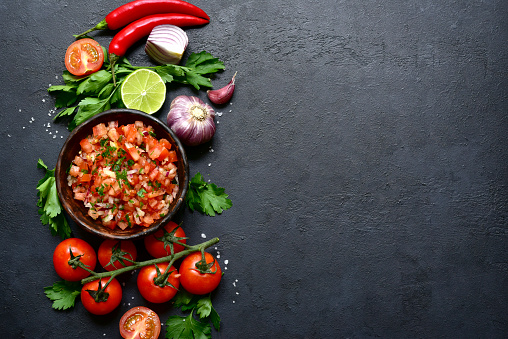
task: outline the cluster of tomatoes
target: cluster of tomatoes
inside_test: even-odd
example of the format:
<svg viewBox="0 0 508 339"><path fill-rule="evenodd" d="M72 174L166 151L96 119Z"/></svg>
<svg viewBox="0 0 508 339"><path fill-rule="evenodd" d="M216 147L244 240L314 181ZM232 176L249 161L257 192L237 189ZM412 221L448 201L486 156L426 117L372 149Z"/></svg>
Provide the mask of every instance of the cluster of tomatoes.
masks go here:
<svg viewBox="0 0 508 339"><path fill-rule="evenodd" d="M202 295L210 293L219 285L222 274L221 268L213 255L207 252L193 252L183 258L178 269L166 262L155 264L146 265L136 262L137 254L136 246L132 241L126 240L121 241L108 239L102 242L96 254L91 245L79 238L70 238L61 242L56 248L53 255L53 261L56 272L63 279L69 281L80 281L95 273L94 270L98 260L101 266L108 271L114 271L128 266L137 265L141 267L137 277L137 286L140 293L147 301L154 303L163 303L173 299L181 285L189 294ZM81 299L83 305L91 314L102 315L112 312L122 301L122 287L116 278L104 277L87 283L82 286ZM184 230L177 224L171 221L162 229L149 236L145 237L144 244L148 253L155 258L162 258L185 250L186 239ZM176 239L176 243L170 242L163 239Z"/></svg>

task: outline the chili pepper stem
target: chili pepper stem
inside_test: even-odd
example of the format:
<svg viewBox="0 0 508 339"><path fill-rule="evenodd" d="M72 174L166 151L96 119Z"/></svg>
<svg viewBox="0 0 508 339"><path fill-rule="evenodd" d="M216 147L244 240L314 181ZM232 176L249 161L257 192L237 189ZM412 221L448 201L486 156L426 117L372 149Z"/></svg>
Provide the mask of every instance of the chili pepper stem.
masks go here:
<svg viewBox="0 0 508 339"><path fill-rule="evenodd" d="M98 30L103 30L108 29L108 25L105 19L104 19L94 27L80 34L74 35L73 36L77 39L79 39L85 36L89 33Z"/></svg>
<svg viewBox="0 0 508 339"><path fill-rule="evenodd" d="M116 270L105 272L99 273L92 271L90 276L81 280L82 285L105 277L114 277L123 273L141 268L147 266L161 263L169 261L169 267L177 260L190 254L194 252L200 251L203 253L205 249L210 247L219 242L219 238L216 237L200 244L196 245L190 246L186 249L180 252L164 257L152 259L140 262L136 262L131 266L124 267Z"/></svg>

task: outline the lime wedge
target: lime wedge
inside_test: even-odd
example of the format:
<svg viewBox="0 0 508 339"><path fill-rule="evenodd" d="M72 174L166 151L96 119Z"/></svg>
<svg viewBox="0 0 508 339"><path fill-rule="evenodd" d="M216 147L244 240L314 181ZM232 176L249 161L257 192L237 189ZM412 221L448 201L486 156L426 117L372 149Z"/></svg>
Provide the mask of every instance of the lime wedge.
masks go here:
<svg viewBox="0 0 508 339"><path fill-rule="evenodd" d="M163 80L156 72L146 69L139 69L130 74L123 82L120 89L122 101L127 108L132 109L136 109L144 112L150 114L157 112L162 106L166 97L166 87Z"/></svg>

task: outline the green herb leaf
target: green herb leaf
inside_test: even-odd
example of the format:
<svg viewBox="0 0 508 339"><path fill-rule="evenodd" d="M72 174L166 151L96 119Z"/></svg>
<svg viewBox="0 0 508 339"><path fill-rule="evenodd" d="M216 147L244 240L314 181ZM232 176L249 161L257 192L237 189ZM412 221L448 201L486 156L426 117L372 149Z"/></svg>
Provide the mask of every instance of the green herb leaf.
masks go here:
<svg viewBox="0 0 508 339"><path fill-rule="evenodd" d="M106 84L108 84L112 79L112 74L104 69L99 71L91 74L87 79L80 83L78 87L76 92L78 95L83 94L99 94Z"/></svg>
<svg viewBox="0 0 508 339"><path fill-rule="evenodd" d="M203 51L199 53L192 53L189 57L185 65L188 68L192 68L195 73L200 74L209 74L214 73L220 70L224 70L225 68L224 63L217 58L213 57L209 52Z"/></svg>
<svg viewBox="0 0 508 339"><path fill-rule="evenodd" d="M215 212L221 214L225 210L229 209L232 205L231 201L225 193L225 189L218 187L212 183L208 183L204 181L202 176L199 172L189 181L189 188L186 199L187 206L193 211L196 210L210 216L215 216Z"/></svg>
<svg viewBox="0 0 508 339"><path fill-rule="evenodd" d="M60 117L61 117L74 114L74 112L77 106L72 106L74 107L69 107L59 112L53 119L54 120Z"/></svg>
<svg viewBox="0 0 508 339"><path fill-rule="evenodd" d="M110 109L109 99L100 99L92 97L87 97L79 102L78 106L78 110L74 118L69 127L71 130L85 121L99 113L104 111Z"/></svg>
<svg viewBox="0 0 508 339"><path fill-rule="evenodd" d="M56 183L54 175L54 170L49 170L42 160L38 159L37 167L45 170L45 175L43 179L39 180L37 187L37 195L39 198L36 205L41 208L37 212L41 215L40 219L42 224L49 225L52 235L57 235L64 239L69 238L71 234L71 229L65 217L62 212L62 206L59 200L56 187Z"/></svg>
<svg viewBox="0 0 508 339"><path fill-rule="evenodd" d="M73 105L77 101L76 86L60 85L56 85L48 88L47 92L55 97L55 107L60 108L67 107Z"/></svg>
<svg viewBox="0 0 508 339"><path fill-rule="evenodd" d="M53 301L52 308L59 310L65 310L74 307L76 297L80 295L81 291L81 285L79 282L59 281L48 287L44 287L44 293L49 299Z"/></svg>
<svg viewBox="0 0 508 339"><path fill-rule="evenodd" d="M193 311L187 317L183 317L175 315L174 316L170 316L166 323L166 339L185 339L189 338L202 339L206 339L211 338L211 326L206 322L196 320L193 316Z"/></svg>

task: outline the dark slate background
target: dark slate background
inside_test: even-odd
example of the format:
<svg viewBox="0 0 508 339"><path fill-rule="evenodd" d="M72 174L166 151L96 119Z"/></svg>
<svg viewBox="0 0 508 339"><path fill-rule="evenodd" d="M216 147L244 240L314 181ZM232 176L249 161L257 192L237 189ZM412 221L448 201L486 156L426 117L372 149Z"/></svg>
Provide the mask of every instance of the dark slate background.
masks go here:
<svg viewBox="0 0 508 339"><path fill-rule="evenodd" d="M194 0L212 17L209 26L187 30L191 42L186 54L206 50L225 62L227 69L214 79L215 87L223 87L237 70L237 90L230 105L217 108L217 133L211 143L188 151L192 176L198 171L228 192L234 207L213 219L184 209L178 217L194 244L218 235L221 241L213 251L226 273L213 301L222 319L222 331L213 333L213 338L503 338L508 336L508 199L507 134L508 120L508 3L502 0L434 1L429 0L215 1ZM52 268L51 253L60 240L38 221L36 187L44 172L35 167L39 157L52 169L67 134L65 123L53 123L54 102L46 90L49 85L62 84L63 56L74 35L92 26L124 1L29 1L3 1L0 5L0 57L2 61L0 101L1 178L0 321L4 338L118 338L118 319L131 306L146 305L156 310L164 321L176 312L170 305L150 305L137 293L134 274L120 277L125 284L123 304L109 316L98 317L87 314L79 301L74 309L65 313L53 310L42 289L59 279ZM129 51L128 58L135 65L150 65L140 42ZM168 88L169 100L179 94L191 94L206 99L205 93L178 86ZM93 37L107 47L114 32L93 33ZM74 234L98 246L99 241L72 225ZM170 100L156 116L164 121ZM141 257L146 254L138 241Z"/></svg>

